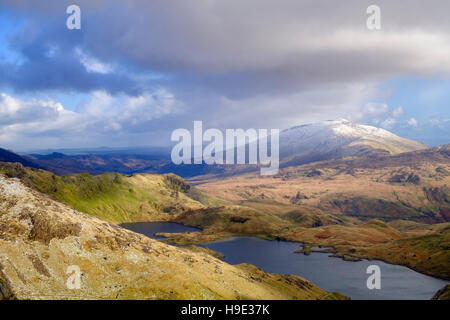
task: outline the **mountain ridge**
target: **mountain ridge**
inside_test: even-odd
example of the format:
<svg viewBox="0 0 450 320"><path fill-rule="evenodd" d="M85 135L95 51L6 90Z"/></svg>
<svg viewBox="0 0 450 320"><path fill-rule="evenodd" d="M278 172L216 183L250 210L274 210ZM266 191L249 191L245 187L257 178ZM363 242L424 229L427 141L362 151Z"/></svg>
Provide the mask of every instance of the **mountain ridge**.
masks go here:
<svg viewBox="0 0 450 320"><path fill-rule="evenodd" d="M384 129L378 128L372 126L356 124L346 119L336 119L296 126L283 130L280 134L280 168L351 156L359 156L373 154L393 154L426 149L427 146L419 142L400 137ZM183 177L191 177L208 174L224 176L259 170L259 166L253 165L190 165L176 165L171 162L169 152L165 156L160 150L156 153L140 153L109 151L102 154L99 150L91 154L75 154L69 155L59 152L44 155L34 154L23 156L10 152L8 157L3 157L0 148L0 161L11 162L19 162L26 166L45 169L59 175L63 175L87 172L96 175L105 172L116 172L124 174L143 173L174 173Z"/></svg>
<svg viewBox="0 0 450 320"><path fill-rule="evenodd" d="M31 159L27 157L22 156L12 151L0 148L0 162L16 162L20 163L25 166L30 167L36 168L40 168L42 167Z"/></svg>
<svg viewBox="0 0 450 320"><path fill-rule="evenodd" d="M280 135L280 155L282 167L338 158L349 156L356 156L377 153L384 153L395 154L429 148L422 143L400 137L384 129L366 125L356 124L346 119L340 118L336 120L330 120L292 127L281 132Z"/></svg>

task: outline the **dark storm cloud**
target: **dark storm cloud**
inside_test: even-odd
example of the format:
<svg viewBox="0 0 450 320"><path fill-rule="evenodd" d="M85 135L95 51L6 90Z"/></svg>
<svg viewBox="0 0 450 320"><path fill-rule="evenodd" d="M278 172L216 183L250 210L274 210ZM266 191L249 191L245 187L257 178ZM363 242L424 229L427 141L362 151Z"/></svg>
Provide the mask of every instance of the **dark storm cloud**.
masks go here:
<svg viewBox="0 0 450 320"><path fill-rule="evenodd" d="M229 1L168 1L164 0L146 1L92 1L82 0L77 2L82 8L82 36L73 42L85 48L100 60L119 60L149 72L157 71L172 76L173 85L189 88L193 86L208 87L222 95L239 98L260 94L287 94L330 83L375 80L408 72L425 73L450 70L449 59L442 56L449 48L448 38L449 22L444 13L450 9L449 1L437 0L426 2L414 0L406 4L399 1L376 1L382 8L382 31L378 33L366 30L366 8L374 1L303 1L291 0L273 1L269 0ZM65 9L72 1L16 1L3 0L4 4L15 10L25 12L33 18L46 23L52 31L41 37L46 40L67 43L68 30L64 30ZM96 78L92 75L81 74L82 81L73 80L77 88L93 87L101 81L114 92L124 79L114 79L109 85L107 77ZM54 66L56 73L60 67L65 72L64 64ZM432 47L440 43L444 45L439 50ZM131 87L129 83L121 86L125 88Z"/></svg>
<svg viewBox="0 0 450 320"><path fill-rule="evenodd" d="M140 95L151 83L133 78L128 73L134 69L127 70L126 63L121 70L104 72L95 69L91 71L88 64L82 59L96 61L94 57L89 57L89 50L83 46L84 31L71 31L64 27L66 16L65 14L54 17L43 18L34 16L26 21L17 32L8 36L8 47L17 57L15 62L0 62L0 85L8 86L20 92L27 91L52 90L87 92L94 90L103 90L113 94L124 93L130 95Z"/></svg>
<svg viewBox="0 0 450 320"><path fill-rule="evenodd" d="M75 90L81 92L89 92L93 90L104 90L114 94L119 93L125 93L131 95L136 95L142 92L142 88L140 84L123 75L110 75L89 73L76 59L54 57L50 59L42 57L39 59L33 59L33 61L28 61L18 66L6 64L0 66L0 84L8 85L19 91L33 91L51 89L66 90L70 91Z"/></svg>

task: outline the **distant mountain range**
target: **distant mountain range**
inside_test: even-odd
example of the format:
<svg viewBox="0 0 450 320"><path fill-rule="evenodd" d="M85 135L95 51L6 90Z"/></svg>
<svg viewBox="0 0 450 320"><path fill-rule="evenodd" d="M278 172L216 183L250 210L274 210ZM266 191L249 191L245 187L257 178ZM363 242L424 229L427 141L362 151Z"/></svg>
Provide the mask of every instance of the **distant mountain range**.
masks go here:
<svg viewBox="0 0 450 320"><path fill-rule="evenodd" d="M168 164L171 160L159 154L138 154L118 153L96 154L72 155L67 155L60 153L54 153L46 155L32 155L33 161L47 170L55 173L59 175L87 172L94 175L106 172L116 172L124 174L129 174L141 172L159 172L163 166Z"/></svg>
<svg viewBox="0 0 450 320"><path fill-rule="evenodd" d="M386 130L370 126L356 124L344 119L338 119L293 127L280 133L280 166L285 167L305 164L317 161L336 159L344 157L377 154L394 154L425 149L428 147L422 143L400 137ZM191 177L208 174L221 175L229 175L252 171L258 168L253 165L174 165L170 159L170 150L159 148L127 148L117 149L103 148L90 150L74 149L67 149L67 154L56 152L48 154L41 154L19 155L11 151L0 149L0 161L9 162L19 162L26 166L45 169L59 175L86 172L93 174L99 174L103 172L116 172L127 174L147 172L162 173L174 173L183 177Z"/></svg>
<svg viewBox="0 0 450 320"><path fill-rule="evenodd" d="M319 161L337 159L345 157L381 154L396 154L426 149L427 146L419 142L400 137L386 130L371 126L355 124L345 119L338 119L292 127L280 133L280 168L305 164ZM258 166L242 165L177 165L170 164L163 167L163 173L172 172L184 177L191 177L210 174L224 176L248 172L256 170Z"/></svg>
<svg viewBox="0 0 450 320"><path fill-rule="evenodd" d="M69 155L57 152L46 154L41 154L19 155L13 151L0 148L0 162L11 162L20 163L24 166L33 168L44 169L52 172L58 175L62 175L87 172L94 175L106 172L117 172L125 174L130 174L138 172L159 172L162 166L169 164L170 160L159 153L154 154L150 153L134 154L127 150L122 153L117 151L113 152L86 154L79 154Z"/></svg>

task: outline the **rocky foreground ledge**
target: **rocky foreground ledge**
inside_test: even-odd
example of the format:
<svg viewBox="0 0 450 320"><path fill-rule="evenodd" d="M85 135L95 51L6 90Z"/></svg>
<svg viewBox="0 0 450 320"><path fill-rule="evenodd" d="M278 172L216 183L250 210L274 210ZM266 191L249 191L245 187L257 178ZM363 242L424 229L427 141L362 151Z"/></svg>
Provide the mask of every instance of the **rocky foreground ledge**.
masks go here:
<svg viewBox="0 0 450 320"><path fill-rule="evenodd" d="M270 274L250 265L231 266L209 255L171 246L135 233L79 212L25 186L18 179L9 179L0 175L0 299L339 299L344 298L341 294L327 292L300 277ZM81 281L79 290L67 284L71 273L67 273L72 265L81 271Z"/></svg>
<svg viewBox="0 0 450 320"><path fill-rule="evenodd" d="M436 292L436 293L432 298L432 300L450 300L450 284L447 284L446 286Z"/></svg>

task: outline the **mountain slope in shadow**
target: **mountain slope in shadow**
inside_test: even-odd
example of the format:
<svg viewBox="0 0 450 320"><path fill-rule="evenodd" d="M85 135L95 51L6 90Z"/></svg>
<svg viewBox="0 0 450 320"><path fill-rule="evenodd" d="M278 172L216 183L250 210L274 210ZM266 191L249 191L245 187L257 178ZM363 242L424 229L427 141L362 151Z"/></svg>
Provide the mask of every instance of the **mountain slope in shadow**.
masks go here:
<svg viewBox="0 0 450 320"><path fill-rule="evenodd" d="M13 153L15 152L0 148L0 162L15 162L20 163L25 166L35 168L42 168L42 166L37 163L30 158L21 156L16 153Z"/></svg>

